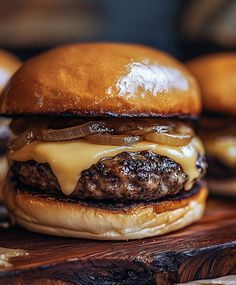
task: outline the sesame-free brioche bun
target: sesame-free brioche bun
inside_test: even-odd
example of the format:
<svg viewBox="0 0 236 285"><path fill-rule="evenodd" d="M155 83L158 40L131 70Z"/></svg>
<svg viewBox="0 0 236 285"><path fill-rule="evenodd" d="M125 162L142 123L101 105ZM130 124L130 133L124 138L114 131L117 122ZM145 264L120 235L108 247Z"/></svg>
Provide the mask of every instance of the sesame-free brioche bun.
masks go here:
<svg viewBox="0 0 236 285"><path fill-rule="evenodd" d="M189 116L195 116L199 113L201 105L198 86L195 79L182 64L170 56L158 50L140 45L101 43L89 43L64 46L51 50L31 59L25 63L21 67L13 77L1 95L0 113L9 115L20 114L69 115L106 116L144 116L148 117Z"/></svg>
<svg viewBox="0 0 236 285"><path fill-rule="evenodd" d="M198 81L202 92L203 100L203 107L206 111L229 114L230 115L236 115L236 53L221 53L205 56L191 60L186 64Z"/></svg>
<svg viewBox="0 0 236 285"><path fill-rule="evenodd" d="M207 195L207 190L204 184L201 184L199 189L195 194L177 199L159 202L151 202L144 204L138 203L131 207L125 207L118 209L114 209L92 206L80 201L73 203L68 202L41 194L40 195L32 194L21 189L14 189L14 186L9 183L5 189L5 201L10 211L17 223L29 230L41 233L60 236L74 237L104 240L123 240L138 239L161 235L180 229L200 219L204 212Z"/></svg>
<svg viewBox="0 0 236 285"><path fill-rule="evenodd" d="M0 50L0 92L1 92L3 88L12 75L20 66L21 64L20 60L19 60L13 55L1 49Z"/></svg>

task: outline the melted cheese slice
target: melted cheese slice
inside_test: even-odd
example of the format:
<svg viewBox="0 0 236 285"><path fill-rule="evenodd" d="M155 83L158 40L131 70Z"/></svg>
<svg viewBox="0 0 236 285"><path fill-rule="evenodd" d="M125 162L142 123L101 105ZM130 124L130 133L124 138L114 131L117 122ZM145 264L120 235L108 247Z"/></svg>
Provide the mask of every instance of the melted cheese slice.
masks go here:
<svg viewBox="0 0 236 285"><path fill-rule="evenodd" d="M206 149L207 154L209 154L217 158L225 164L231 167L236 166L236 137L231 136L233 137L222 137L211 139L209 139L204 142Z"/></svg>
<svg viewBox="0 0 236 285"><path fill-rule="evenodd" d="M188 175L189 179L185 186L187 190L192 187L193 181L200 175L196 167L196 162L198 154L204 152L202 144L199 138L193 138L191 142L188 145L180 147L167 146L144 141L133 146L116 146L98 145L90 143L82 139L77 141L65 142L42 142L36 141L27 145L16 151L9 153L9 162L14 161L23 161L34 160L39 163L48 163L59 182L62 192L66 195L71 194L75 188L82 171L97 163L101 158L110 157L125 151L134 152L145 150L150 150L160 155L166 156L172 159L181 165L185 173Z"/></svg>

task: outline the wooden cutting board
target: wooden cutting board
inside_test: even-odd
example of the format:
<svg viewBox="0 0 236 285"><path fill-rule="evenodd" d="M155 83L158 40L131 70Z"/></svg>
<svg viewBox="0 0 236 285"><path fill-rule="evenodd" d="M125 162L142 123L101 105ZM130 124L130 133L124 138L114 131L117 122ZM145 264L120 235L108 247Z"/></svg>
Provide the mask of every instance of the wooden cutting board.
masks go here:
<svg viewBox="0 0 236 285"><path fill-rule="evenodd" d="M125 285L149 285L153 284L164 285L172 284L199 279L213 278L232 274L236 274L236 201L216 198L208 202L207 211L203 219L199 222L187 228L165 236L135 241L123 242L115 242L93 241L76 239L52 237L28 232L19 227L15 227L7 230L1 230L0 237L0 247L26 249L29 255L12 259L12 267L0 269L0 284L52 284Z"/></svg>

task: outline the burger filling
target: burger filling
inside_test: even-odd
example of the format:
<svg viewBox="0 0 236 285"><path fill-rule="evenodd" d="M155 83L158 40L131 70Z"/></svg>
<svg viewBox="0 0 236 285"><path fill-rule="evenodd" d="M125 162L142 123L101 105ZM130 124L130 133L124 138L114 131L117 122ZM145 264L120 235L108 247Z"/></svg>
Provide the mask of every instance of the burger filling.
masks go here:
<svg viewBox="0 0 236 285"><path fill-rule="evenodd" d="M206 166L203 147L200 140L195 136L191 127L178 121L162 120L148 120L127 122L121 120L79 122L74 122L69 126L63 126L61 122L55 121L47 123L40 121L34 122L34 128L27 126L27 121L23 123L18 120L13 122L12 129L18 134L10 143L9 159L13 176L19 183L47 193L59 193L77 199L86 199L90 198L98 200L106 199L148 201L157 199L166 196L172 196L178 193L191 190L194 184L205 174Z"/></svg>
<svg viewBox="0 0 236 285"><path fill-rule="evenodd" d="M234 120L230 118L205 118L200 125L200 134L203 140L206 150L207 158L209 166L208 172L208 176L215 179L226 179L236 177L236 129Z"/></svg>

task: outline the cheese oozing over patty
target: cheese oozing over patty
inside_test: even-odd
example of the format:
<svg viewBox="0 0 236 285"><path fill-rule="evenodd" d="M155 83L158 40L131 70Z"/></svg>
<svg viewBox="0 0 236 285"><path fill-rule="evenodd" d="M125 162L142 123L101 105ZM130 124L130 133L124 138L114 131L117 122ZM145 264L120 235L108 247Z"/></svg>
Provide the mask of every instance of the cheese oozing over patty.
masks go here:
<svg viewBox="0 0 236 285"><path fill-rule="evenodd" d="M146 150L150 150L157 154L171 158L182 166L183 170L188 176L188 180L185 185L186 190L191 188L195 179L199 177L199 172L196 165L198 154L204 154L204 149L199 137L194 137L189 144L179 147L165 145L144 141L132 146L121 146L99 145L90 143L83 139L80 139L76 141L62 142L47 142L35 141L25 146L18 150L9 153L8 156L9 162L16 161L23 161L34 160L39 163L48 163L50 166L58 181L62 191L66 195L70 195L74 190L83 170L89 169L92 165L97 163L100 159L114 156L122 152L136 152Z"/></svg>

